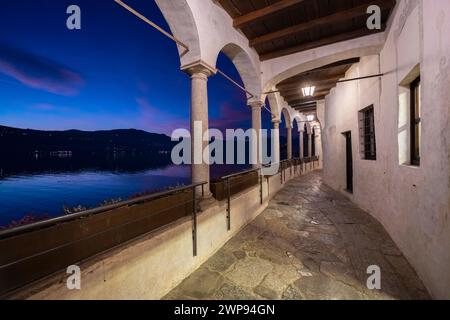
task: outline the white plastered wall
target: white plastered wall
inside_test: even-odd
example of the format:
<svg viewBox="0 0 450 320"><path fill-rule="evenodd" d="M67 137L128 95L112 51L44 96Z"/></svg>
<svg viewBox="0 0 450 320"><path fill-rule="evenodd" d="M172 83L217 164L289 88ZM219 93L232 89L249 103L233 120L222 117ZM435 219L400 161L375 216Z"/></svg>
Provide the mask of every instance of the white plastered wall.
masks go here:
<svg viewBox="0 0 450 320"><path fill-rule="evenodd" d="M450 299L450 252L449 151L450 67L450 1L402 0L399 4L385 45L380 54L363 57L360 62L349 70L346 77L350 78L378 73L380 69L385 75L380 79L376 78L339 84L326 99L323 136L324 144L324 178L326 183L343 192L345 188L345 140L341 133L351 130L354 168L354 194L349 197L381 222L416 270L433 297ZM419 63L422 87L422 155L420 168L403 164L399 124L400 97L405 90L399 85ZM362 161L359 151L358 110L374 104L377 151L377 161Z"/></svg>

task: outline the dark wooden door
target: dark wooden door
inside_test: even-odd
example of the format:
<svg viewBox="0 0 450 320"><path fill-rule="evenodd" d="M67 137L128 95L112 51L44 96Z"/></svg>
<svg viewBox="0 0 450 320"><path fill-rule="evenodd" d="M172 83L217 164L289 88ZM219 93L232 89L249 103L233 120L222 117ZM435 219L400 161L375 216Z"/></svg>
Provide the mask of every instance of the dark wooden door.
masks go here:
<svg viewBox="0 0 450 320"><path fill-rule="evenodd" d="M351 193L353 193L353 168L352 147L352 139L351 132L346 132L344 134L346 141L346 169L347 187L347 191Z"/></svg>

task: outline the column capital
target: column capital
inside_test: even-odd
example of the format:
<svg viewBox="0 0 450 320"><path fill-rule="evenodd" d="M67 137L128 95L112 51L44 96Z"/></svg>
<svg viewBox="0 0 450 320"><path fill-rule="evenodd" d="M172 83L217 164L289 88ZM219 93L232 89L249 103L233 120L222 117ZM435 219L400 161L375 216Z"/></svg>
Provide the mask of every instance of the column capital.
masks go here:
<svg viewBox="0 0 450 320"><path fill-rule="evenodd" d="M274 120L272 120L272 122L274 129L279 129L281 121L282 120L276 119Z"/></svg>
<svg viewBox="0 0 450 320"><path fill-rule="evenodd" d="M249 100L247 103L247 105L251 108L263 108L265 104L265 103L258 100Z"/></svg>
<svg viewBox="0 0 450 320"><path fill-rule="evenodd" d="M217 73L217 70L213 67L206 63L200 60L200 61L195 62L181 67L181 71L182 71L188 74L192 77L197 76L202 76L206 78L207 78Z"/></svg>

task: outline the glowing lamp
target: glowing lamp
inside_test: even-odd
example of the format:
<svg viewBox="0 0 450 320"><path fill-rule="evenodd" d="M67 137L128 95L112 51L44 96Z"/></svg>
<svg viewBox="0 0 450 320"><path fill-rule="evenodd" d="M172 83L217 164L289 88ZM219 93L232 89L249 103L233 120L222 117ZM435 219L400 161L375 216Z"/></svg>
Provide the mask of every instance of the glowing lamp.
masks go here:
<svg viewBox="0 0 450 320"><path fill-rule="evenodd" d="M302 92L304 97L312 97L314 94L315 90L315 86L307 86L303 88L302 87Z"/></svg>

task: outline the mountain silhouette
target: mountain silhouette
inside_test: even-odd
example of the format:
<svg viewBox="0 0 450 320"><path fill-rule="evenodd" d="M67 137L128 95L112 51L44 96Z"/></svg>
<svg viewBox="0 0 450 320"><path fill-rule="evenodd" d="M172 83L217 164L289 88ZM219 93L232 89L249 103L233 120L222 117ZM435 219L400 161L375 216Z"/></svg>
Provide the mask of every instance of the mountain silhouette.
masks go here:
<svg viewBox="0 0 450 320"><path fill-rule="evenodd" d="M136 172L149 169L164 167L172 163L170 157L172 148L178 142L172 142L170 137L162 134L157 134L135 129L126 129L95 131L70 130L64 131L50 131L14 128L0 125L0 178L16 174L32 174L46 172L73 172L83 170Z"/></svg>
<svg viewBox="0 0 450 320"><path fill-rule="evenodd" d="M142 130L130 129L125 129L94 131L68 130L66 131L48 131L16 128L0 126L0 149L5 156L10 155L26 155L33 156L37 155L41 157L68 155L77 156L116 154L153 155L170 152L174 144L168 136L161 134L150 133Z"/></svg>

